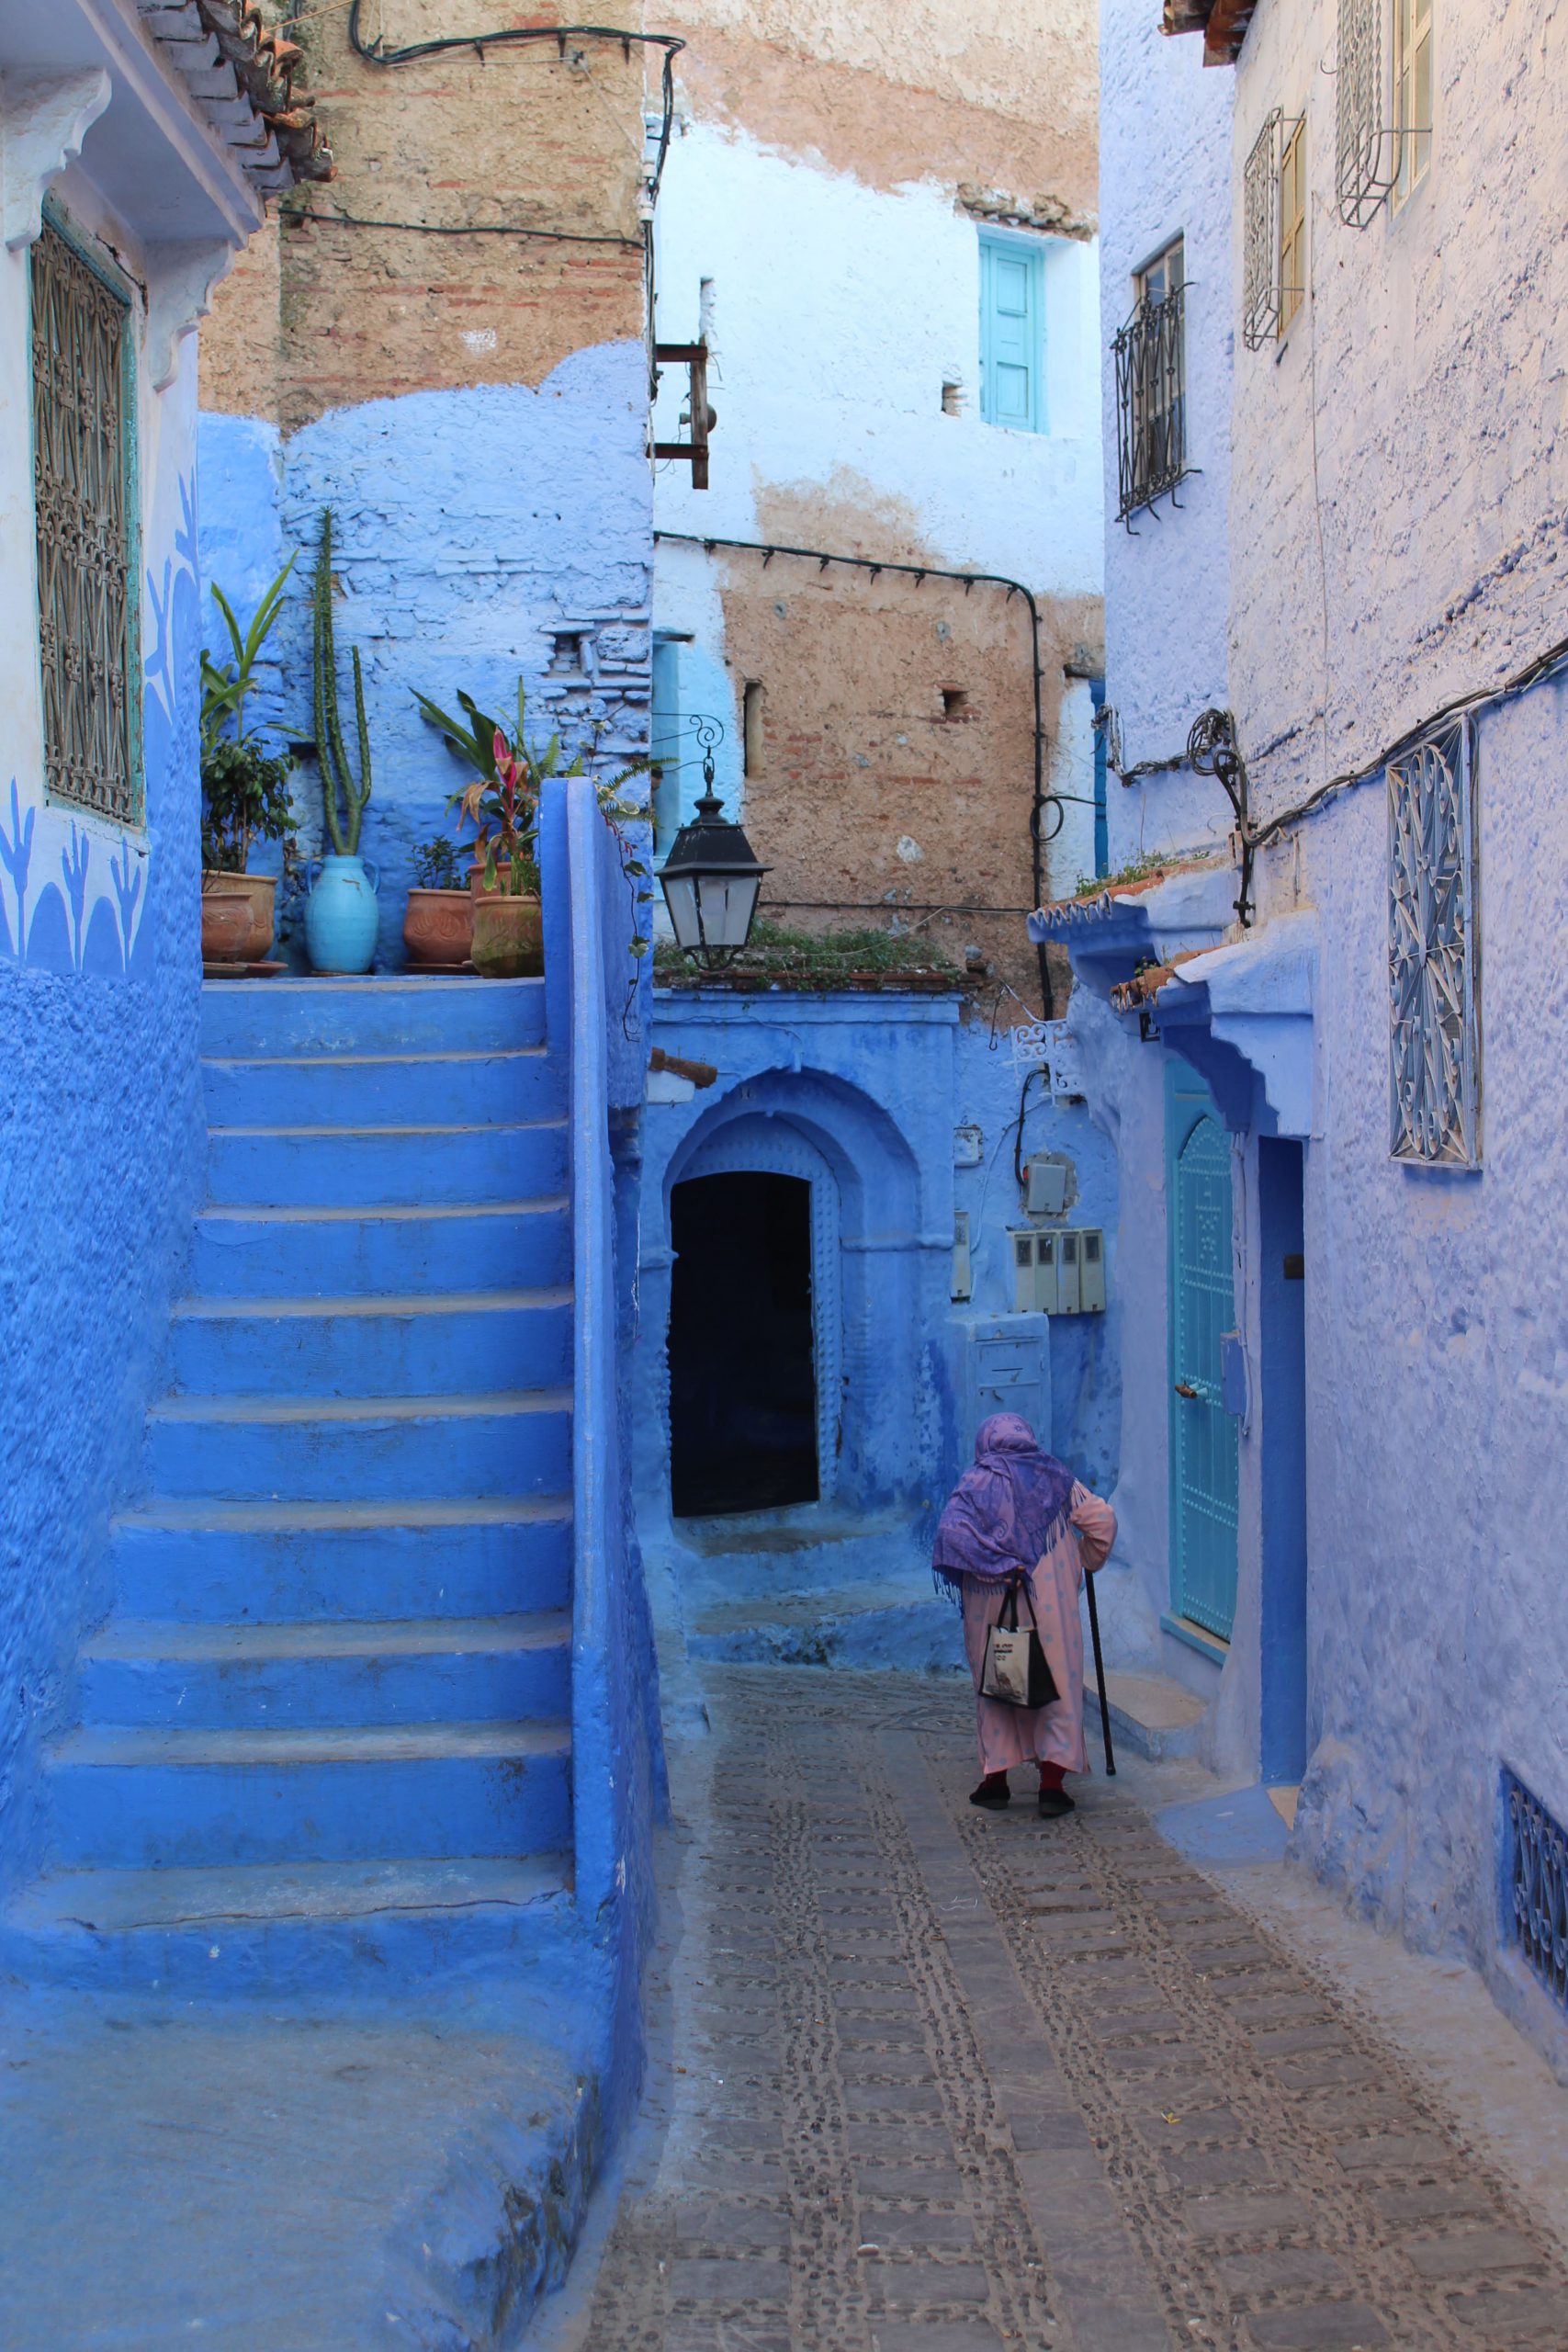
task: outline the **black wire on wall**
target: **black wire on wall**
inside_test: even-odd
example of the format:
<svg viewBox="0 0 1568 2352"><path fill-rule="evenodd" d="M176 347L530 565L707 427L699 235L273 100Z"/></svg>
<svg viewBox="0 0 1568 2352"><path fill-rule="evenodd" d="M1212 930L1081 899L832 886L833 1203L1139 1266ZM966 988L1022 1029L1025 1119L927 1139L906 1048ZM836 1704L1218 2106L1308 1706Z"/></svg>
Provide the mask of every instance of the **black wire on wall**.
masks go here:
<svg viewBox="0 0 1568 2352"><path fill-rule="evenodd" d="M674 59L688 45L682 37L600 25L505 27L483 33L444 36L389 49L379 37L367 42L362 33L363 0L351 0L347 29L351 49L364 62L388 70L455 51L472 51L482 62L489 50L554 40L563 61L571 40L593 40L618 43L628 60L634 47L661 50L661 120L654 166L649 181L649 214L639 240L511 228L494 223L472 230L435 228L433 224L357 220L353 225L401 229L434 233L507 234L583 243L607 243L643 253L650 398L657 395L658 377L654 356L656 292L652 208L657 203L671 136L674 107ZM347 222L353 217L341 213L335 217Z"/></svg>
<svg viewBox="0 0 1568 2352"><path fill-rule="evenodd" d="M873 579L883 572L914 579L918 584L928 578L964 583L966 594L977 585L997 585L1023 599L1031 623L1033 729L1033 793L1030 820L1032 885L1036 907L1044 901L1044 842L1060 831L1061 816L1049 834L1042 830L1045 808L1061 806L1070 797L1046 790L1040 609L1036 596L1024 583L1005 575L847 555L814 548L738 539L713 535L655 530L655 540L698 546L710 552L718 548L760 553L764 568L776 555L816 561L823 572L835 564L867 571ZM1055 993L1044 944L1036 946L1044 1020L1055 1018Z"/></svg>

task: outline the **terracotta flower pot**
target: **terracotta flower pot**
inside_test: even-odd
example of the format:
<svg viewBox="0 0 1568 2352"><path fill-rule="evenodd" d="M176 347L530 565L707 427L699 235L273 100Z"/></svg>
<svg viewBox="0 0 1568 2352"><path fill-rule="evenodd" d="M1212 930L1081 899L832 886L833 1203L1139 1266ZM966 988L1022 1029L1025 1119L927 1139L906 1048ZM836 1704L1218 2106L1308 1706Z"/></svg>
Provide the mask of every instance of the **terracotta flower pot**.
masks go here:
<svg viewBox="0 0 1568 2352"><path fill-rule="evenodd" d="M510 882L511 869L510 861L497 861L497 881L493 889L488 888L485 880L485 865L481 862L475 862L468 870L468 891L475 899L505 894Z"/></svg>
<svg viewBox="0 0 1568 2352"><path fill-rule="evenodd" d="M544 970L541 902L535 898L487 894L475 899L472 958L476 970L487 978L538 977Z"/></svg>
<svg viewBox="0 0 1568 2352"><path fill-rule="evenodd" d="M274 939L276 877L203 870L202 880L204 909L203 960L232 960L256 964L269 957ZM233 955L222 957L209 956L206 942L206 903L209 896L244 899L249 913L248 928Z"/></svg>
<svg viewBox="0 0 1568 2352"><path fill-rule="evenodd" d="M415 887L409 891L402 934L411 967L462 964L469 959L473 944L475 901L468 890Z"/></svg>
<svg viewBox="0 0 1568 2352"><path fill-rule="evenodd" d="M201 903L201 952L203 964L242 964L251 960L247 952L252 924L252 907L248 897L238 891L204 889Z"/></svg>

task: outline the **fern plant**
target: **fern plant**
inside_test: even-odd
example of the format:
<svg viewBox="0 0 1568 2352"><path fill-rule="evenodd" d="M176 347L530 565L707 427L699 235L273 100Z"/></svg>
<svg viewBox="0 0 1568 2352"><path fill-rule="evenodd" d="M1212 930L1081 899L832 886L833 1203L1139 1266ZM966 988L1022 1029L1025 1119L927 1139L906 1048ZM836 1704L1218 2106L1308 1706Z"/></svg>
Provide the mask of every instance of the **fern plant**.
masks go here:
<svg viewBox="0 0 1568 2352"><path fill-rule="evenodd" d="M327 508L322 514L321 537L313 584L315 711L317 751L322 786L325 823L336 854L357 855L364 812L372 793L372 763L359 648L351 649L359 771L356 784L341 722L333 606L332 514Z"/></svg>

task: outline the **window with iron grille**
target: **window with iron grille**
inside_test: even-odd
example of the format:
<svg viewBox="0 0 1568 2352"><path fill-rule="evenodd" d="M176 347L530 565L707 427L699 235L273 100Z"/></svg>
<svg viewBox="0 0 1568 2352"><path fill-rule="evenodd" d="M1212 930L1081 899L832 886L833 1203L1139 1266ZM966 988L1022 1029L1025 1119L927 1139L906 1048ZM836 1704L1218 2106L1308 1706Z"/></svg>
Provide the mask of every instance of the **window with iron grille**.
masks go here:
<svg viewBox="0 0 1568 2352"><path fill-rule="evenodd" d="M1429 159L1432 125L1432 0L1339 0L1337 85L1336 189L1340 218L1349 226L1367 228L1385 202L1400 203L1424 175Z"/></svg>
<svg viewBox="0 0 1568 2352"><path fill-rule="evenodd" d="M1479 1167L1481 1159L1476 842L1472 724L1466 718L1430 736L1388 766L1391 1153L1398 1159L1431 1166Z"/></svg>
<svg viewBox="0 0 1568 2352"><path fill-rule="evenodd" d="M133 349L129 297L51 210L31 252L31 350L38 590L46 786L51 796L115 820L136 823L141 817L137 617L134 607Z"/></svg>
<svg viewBox="0 0 1568 2352"><path fill-rule="evenodd" d="M1503 1792L1506 1820L1504 1907L1504 1932L1558 2005L1568 2010L1568 1834L1514 1773L1503 1770Z"/></svg>
<svg viewBox="0 0 1568 2352"><path fill-rule="evenodd" d="M1184 310L1184 242L1178 237L1134 277L1135 308L1113 341L1118 429L1119 518L1122 519L1176 488L1186 473Z"/></svg>
<svg viewBox="0 0 1568 2352"><path fill-rule="evenodd" d="M1304 119L1288 119L1277 107L1269 114L1249 153L1244 176L1244 270L1243 337L1247 348L1256 350L1282 335L1303 300L1305 259L1305 169Z"/></svg>

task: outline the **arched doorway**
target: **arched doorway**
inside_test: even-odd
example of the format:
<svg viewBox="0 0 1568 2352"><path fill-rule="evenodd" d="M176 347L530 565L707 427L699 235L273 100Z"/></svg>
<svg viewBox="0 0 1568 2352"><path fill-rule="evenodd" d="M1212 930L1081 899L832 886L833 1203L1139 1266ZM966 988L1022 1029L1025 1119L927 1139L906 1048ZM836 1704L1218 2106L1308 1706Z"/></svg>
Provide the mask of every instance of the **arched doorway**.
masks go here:
<svg viewBox="0 0 1568 2352"><path fill-rule="evenodd" d="M669 1350L671 1507L676 1517L749 1512L817 1500L820 1493L817 1350L815 1345L811 1183L800 1175L757 1169L727 1169L678 1182L671 1191L672 1267Z"/></svg>

